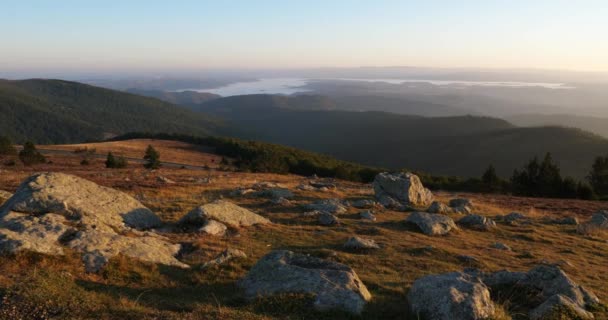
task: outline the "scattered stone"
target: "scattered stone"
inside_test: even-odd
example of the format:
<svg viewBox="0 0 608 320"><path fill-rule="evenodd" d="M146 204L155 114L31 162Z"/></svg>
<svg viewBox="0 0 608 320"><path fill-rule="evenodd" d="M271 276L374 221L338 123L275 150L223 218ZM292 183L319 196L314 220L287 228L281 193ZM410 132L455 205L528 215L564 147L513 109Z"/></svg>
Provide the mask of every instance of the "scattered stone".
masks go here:
<svg viewBox="0 0 608 320"><path fill-rule="evenodd" d="M367 199L358 199L351 202L351 206L356 208L361 209L371 208L375 207L377 203L373 200Z"/></svg>
<svg viewBox="0 0 608 320"><path fill-rule="evenodd" d="M458 220L458 224L468 228L477 230L486 231L490 230L496 227L496 223L491 219L480 215L472 214L464 217Z"/></svg>
<svg viewBox="0 0 608 320"><path fill-rule="evenodd" d="M316 188L308 184L301 184L296 187L296 188L300 190L307 191L312 191L316 190Z"/></svg>
<svg viewBox="0 0 608 320"><path fill-rule="evenodd" d="M204 224L199 230L199 232L215 236L220 236L224 235L227 230L227 226L223 224L214 220L207 220Z"/></svg>
<svg viewBox="0 0 608 320"><path fill-rule="evenodd" d="M513 224L521 220L526 220L527 218L524 214L516 212L513 212L501 217L503 221L509 224Z"/></svg>
<svg viewBox="0 0 608 320"><path fill-rule="evenodd" d="M223 200L217 200L217 201L200 206L194 209L184 216L179 222L183 224L195 224L202 225L208 220L215 220L233 227L245 227L260 224L267 224L271 222L269 220L248 210L230 202Z"/></svg>
<svg viewBox="0 0 608 320"><path fill-rule="evenodd" d="M242 250L236 249L228 248L221 253L214 259L203 264L202 267L204 269L209 267L213 265L219 265L236 258L247 258L247 255Z"/></svg>
<svg viewBox="0 0 608 320"><path fill-rule="evenodd" d="M371 211L367 210L359 213L359 217L362 219L374 221L376 221L376 217L375 216Z"/></svg>
<svg viewBox="0 0 608 320"><path fill-rule="evenodd" d="M319 225L320 224L326 226L339 224L339 218L334 215L330 213L326 212L321 212L318 216Z"/></svg>
<svg viewBox="0 0 608 320"><path fill-rule="evenodd" d="M333 183L329 182L317 181L310 181L309 183L313 188L320 189L324 189L327 191L332 190L336 190L337 188L337 186Z"/></svg>
<svg viewBox="0 0 608 320"><path fill-rule="evenodd" d="M158 182L168 184L175 184L176 182L166 177L162 176L158 176L157 179Z"/></svg>
<svg viewBox="0 0 608 320"><path fill-rule="evenodd" d="M499 249L499 250L512 251L512 250L509 246L505 244L500 242L497 242L492 245L492 248Z"/></svg>
<svg viewBox="0 0 608 320"><path fill-rule="evenodd" d="M355 314L360 314L367 302L371 299L371 295L354 270L343 264L281 250L272 252L260 259L243 279L238 282L239 286L244 289L245 296L249 301L261 296L269 296L282 293L305 293L314 295L315 299L314 304L315 309L322 311L340 309Z"/></svg>
<svg viewBox="0 0 608 320"><path fill-rule="evenodd" d="M531 320L554 319L565 319L564 317L576 316L579 320L590 319L594 319L594 315L582 308L569 298L562 295L557 294L546 300L543 304L532 310L529 314Z"/></svg>
<svg viewBox="0 0 608 320"><path fill-rule="evenodd" d="M293 197L295 195L289 189L283 188L271 188L269 189L263 190L255 192L253 195L259 197L264 197L274 199L284 198L288 199Z"/></svg>
<svg viewBox="0 0 608 320"><path fill-rule="evenodd" d="M232 196L243 196L257 192L253 189L249 188L237 188L239 189L234 190L229 194Z"/></svg>
<svg viewBox="0 0 608 320"><path fill-rule="evenodd" d="M281 198L272 199L270 202L275 205L289 206L292 204L290 200L286 199L287 198L279 197Z"/></svg>
<svg viewBox="0 0 608 320"><path fill-rule="evenodd" d="M473 202L469 199L463 198L454 198L456 199L451 199L449 202L449 206L454 208L461 207L466 207L473 208L474 206Z"/></svg>
<svg viewBox="0 0 608 320"><path fill-rule="evenodd" d="M528 271L525 279L523 285L533 288L540 291L540 296L542 300L546 300L557 294L570 298L575 303L582 307L587 307L599 303L599 299L590 291L572 281L564 271L559 266L553 265L539 265Z"/></svg>
<svg viewBox="0 0 608 320"><path fill-rule="evenodd" d="M376 199L386 202L383 198L388 197L392 198L398 202L405 204L418 205L427 205L431 203L433 199L432 192L424 187L417 176L411 173L390 173L387 172L376 175L373 183Z"/></svg>
<svg viewBox="0 0 608 320"><path fill-rule="evenodd" d="M608 211L603 210L597 212L593 214L589 222L590 224L594 225L603 229L608 229Z"/></svg>
<svg viewBox="0 0 608 320"><path fill-rule="evenodd" d="M256 190L261 190L273 188L278 188L280 187L279 184L272 182L258 182L253 185L252 188Z"/></svg>
<svg viewBox="0 0 608 320"><path fill-rule="evenodd" d="M433 236L440 235L444 235L448 233L453 229L459 229L454 222L450 217L440 214L434 214L423 212L412 212L405 221L408 223L412 223L417 225L423 233Z"/></svg>
<svg viewBox="0 0 608 320"><path fill-rule="evenodd" d="M460 255L456 257L459 261L460 261L467 264L477 264L475 265L482 263L476 258L471 256L465 255Z"/></svg>
<svg viewBox="0 0 608 320"><path fill-rule="evenodd" d="M344 245L345 248L350 249L358 250L365 249L378 249L381 247L372 239L366 239L355 236L348 239Z"/></svg>
<svg viewBox="0 0 608 320"><path fill-rule="evenodd" d="M305 205L306 210L315 210L327 212L340 214L341 213L346 213L347 209L340 200L336 199L326 199L322 200L319 200L315 202Z"/></svg>
<svg viewBox="0 0 608 320"><path fill-rule="evenodd" d="M303 212L305 213L300 214L300 216L305 217L315 217L319 216L322 212L317 210L312 210L314 211Z"/></svg>
<svg viewBox="0 0 608 320"><path fill-rule="evenodd" d="M471 319L485 319L492 318L496 311L495 306L490 297L490 293L488 287L477 278L465 273L457 272L443 274L426 276L418 279L414 282L408 294L408 299L411 311L415 318L420 318L441 320L460 319L466 320Z"/></svg>
<svg viewBox="0 0 608 320"><path fill-rule="evenodd" d="M403 205L398 201L391 197L385 194L383 194L377 197L378 201L383 207L391 209L397 209L397 210L401 209Z"/></svg>
<svg viewBox="0 0 608 320"><path fill-rule="evenodd" d="M455 213L454 209L450 207L439 201L433 201L427 210L428 213L444 214Z"/></svg>

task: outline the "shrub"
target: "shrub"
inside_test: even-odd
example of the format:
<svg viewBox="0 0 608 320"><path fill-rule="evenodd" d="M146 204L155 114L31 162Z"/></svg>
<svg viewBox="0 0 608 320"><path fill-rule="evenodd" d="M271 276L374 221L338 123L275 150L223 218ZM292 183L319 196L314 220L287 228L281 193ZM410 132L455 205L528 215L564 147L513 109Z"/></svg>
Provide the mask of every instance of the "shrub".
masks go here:
<svg viewBox="0 0 608 320"><path fill-rule="evenodd" d="M143 158L146 162L144 163L144 167L148 169L157 169L161 166L160 159L160 153L156 150L150 145L149 144L145 152L144 158Z"/></svg>
<svg viewBox="0 0 608 320"><path fill-rule="evenodd" d="M46 162L46 158L38 151L33 143L28 141L24 144L23 149L19 153L19 158L24 165L31 165L38 164Z"/></svg>

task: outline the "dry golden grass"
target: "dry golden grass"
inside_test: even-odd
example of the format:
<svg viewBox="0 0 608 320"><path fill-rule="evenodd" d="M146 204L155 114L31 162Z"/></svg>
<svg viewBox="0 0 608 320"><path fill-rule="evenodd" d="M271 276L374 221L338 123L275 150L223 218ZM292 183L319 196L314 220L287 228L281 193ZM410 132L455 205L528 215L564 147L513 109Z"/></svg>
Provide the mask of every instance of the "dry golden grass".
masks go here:
<svg viewBox="0 0 608 320"><path fill-rule="evenodd" d="M428 274L461 270L466 267L476 267L488 271L505 269L524 271L541 262L559 263L574 280L590 288L604 301L608 301L608 246L604 235L587 236L579 234L576 226L544 224L544 216L557 217L575 213L583 222L596 210L606 206L602 202L538 199L458 193L437 193L438 199L445 201L458 196L472 198L477 206L476 213L491 216L517 211L533 216L530 224L514 225L500 224L494 232L483 232L463 229L442 237L428 237L402 222L408 214L386 210L375 210L378 221L370 222L357 219L358 210L352 208L340 216L341 226L319 227L312 218L302 218L300 205L319 198L336 198L351 199L373 196L369 185L339 181L337 191L323 192L298 191L295 187L307 179L297 176L163 168L152 173L135 164L126 169L112 170L103 168L102 160L97 160L89 166L80 166L78 156L50 155L53 163L37 167L1 167L0 188L13 191L21 180L36 171L60 171L78 175L103 185L119 189L136 197L158 214L168 223L174 222L195 206L221 197L230 198L230 191L264 181L279 183L295 191L296 195L292 206L271 205L266 199L247 197L231 198L235 202L272 220L274 225L233 230L225 237L212 237L191 233L170 234L172 241L192 244L180 259L194 267L190 270L150 265L124 258L116 258L101 274L86 274L77 256L69 253L66 257L48 257L32 254L0 258L0 288L37 300L51 296L48 308L58 308L66 318L124 319L272 319L346 318L345 314L337 313L321 314L310 311L310 298L305 296L282 296L246 304L235 284L259 258L274 249L287 249L336 260L349 265L357 272L374 297L362 317L368 319L407 319L406 293L415 279ZM381 245L381 250L359 254L344 250L342 245L348 237L356 234L373 239ZM199 267L228 247L242 249L249 257L203 270ZM171 148L171 143L163 142L167 148L164 155L179 159L191 152L188 148ZM489 247L496 242L502 242L514 249L511 253ZM481 262L472 266L458 259L461 254L474 257ZM161 184L155 178L160 175L170 178L175 184ZM608 312L600 308L595 314L598 319L607 319ZM195 179L211 177L211 182L206 185ZM508 318L507 313L498 315L500 319ZM147 146L146 142L138 142L142 149ZM57 292L58 287L64 287L65 293Z"/></svg>

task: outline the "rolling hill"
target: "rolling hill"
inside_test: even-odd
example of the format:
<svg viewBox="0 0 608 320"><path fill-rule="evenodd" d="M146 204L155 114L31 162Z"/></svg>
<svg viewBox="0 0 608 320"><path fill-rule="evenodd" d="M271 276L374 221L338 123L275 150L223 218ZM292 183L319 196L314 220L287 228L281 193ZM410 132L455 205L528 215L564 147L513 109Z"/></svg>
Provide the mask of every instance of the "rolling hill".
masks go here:
<svg viewBox="0 0 608 320"><path fill-rule="evenodd" d="M608 138L608 118L577 115L571 114L523 114L507 117L507 120L519 126L531 127L536 126L540 126L555 125L569 127L583 128L588 131L599 135L605 138Z"/></svg>
<svg viewBox="0 0 608 320"><path fill-rule="evenodd" d="M174 91L150 90L134 88L126 89L126 92L130 93L154 98L174 104L185 106L193 108L197 107L201 104L211 100L220 98L221 96L215 94L193 91L179 91L181 92Z"/></svg>
<svg viewBox="0 0 608 320"><path fill-rule="evenodd" d="M32 79L18 81L0 80L0 135L6 135L17 141L32 140L38 143L67 143L97 140L133 131L186 133L205 135L210 133L216 128L221 126L221 122L201 113L196 112L155 99L68 81L56 80Z"/></svg>
<svg viewBox="0 0 608 320"><path fill-rule="evenodd" d="M224 118L228 125L224 134L282 144L335 156L340 159L376 166L398 169L403 168L445 175L480 176L489 164L493 164L503 177L508 177L513 171L535 156L542 156L546 152L551 152L562 168L564 174L578 178L584 178L588 171L594 158L608 152L608 140L580 129L556 127L519 128L502 119L472 116L434 117L407 116L381 112L309 111L267 107L261 109L232 104L222 109L216 108L222 99L212 101L215 108L201 108L206 111Z"/></svg>

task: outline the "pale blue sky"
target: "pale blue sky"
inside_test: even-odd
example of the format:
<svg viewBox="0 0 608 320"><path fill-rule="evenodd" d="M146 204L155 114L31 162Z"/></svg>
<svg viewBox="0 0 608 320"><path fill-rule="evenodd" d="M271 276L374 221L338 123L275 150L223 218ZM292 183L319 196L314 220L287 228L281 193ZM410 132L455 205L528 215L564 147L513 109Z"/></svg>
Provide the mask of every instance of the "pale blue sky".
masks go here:
<svg viewBox="0 0 608 320"><path fill-rule="evenodd" d="M106 69L157 70L200 68L273 68L377 66L481 67L504 68L546 68L601 71L608 71L608 0L563 0L409 1L307 0L214 1L92 0L0 0L0 68L6 70L39 69L100 70Z"/></svg>

